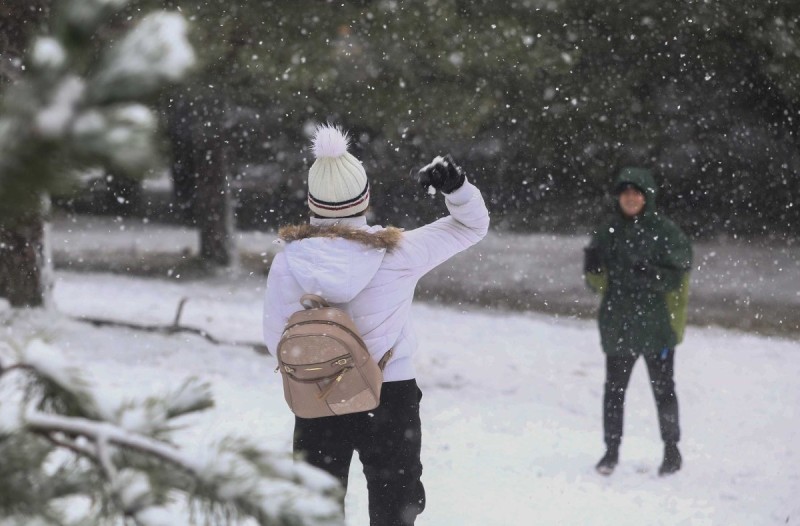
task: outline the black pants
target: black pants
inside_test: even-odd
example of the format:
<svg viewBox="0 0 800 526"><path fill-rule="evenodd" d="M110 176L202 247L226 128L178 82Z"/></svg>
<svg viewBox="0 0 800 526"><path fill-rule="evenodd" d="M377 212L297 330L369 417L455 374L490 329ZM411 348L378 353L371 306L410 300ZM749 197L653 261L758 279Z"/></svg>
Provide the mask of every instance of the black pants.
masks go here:
<svg viewBox="0 0 800 526"><path fill-rule="evenodd" d="M662 440L666 443L677 443L680 438L678 404L673 376L674 372L674 350L666 350L658 355L644 356L657 409ZM623 415L625 394L633 368L638 356L629 356L613 357L606 355L606 378L604 398L604 437L607 447L619 447L623 430Z"/></svg>
<svg viewBox="0 0 800 526"><path fill-rule="evenodd" d="M402 526L413 525L417 516L425 508L425 494L421 481L422 465L420 460L421 442L421 427L419 413L419 404L422 394L414 380L383 383L380 406L373 411L313 419L295 418L294 451L312 465L324 470L340 480L343 486L347 487L349 469L354 450L359 453L368 487L370 524L374 526Z"/></svg>

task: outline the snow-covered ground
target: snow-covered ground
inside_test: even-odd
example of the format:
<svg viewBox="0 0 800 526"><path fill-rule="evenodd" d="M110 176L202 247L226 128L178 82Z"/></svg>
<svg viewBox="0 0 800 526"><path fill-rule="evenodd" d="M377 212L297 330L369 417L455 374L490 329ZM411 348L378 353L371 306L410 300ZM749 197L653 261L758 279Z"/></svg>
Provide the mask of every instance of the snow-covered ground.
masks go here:
<svg viewBox="0 0 800 526"><path fill-rule="evenodd" d="M800 387L800 343L717 329L690 328L685 342L677 351L676 371L683 435L684 469L675 476L660 479L655 472L662 456L654 405L643 365L637 363L628 397L621 465L611 478L597 476L592 467L602 453L600 404L603 378L603 359L594 322L474 308L468 311L418 304L413 313L422 346L417 356L418 380L422 389L424 482L429 506L417 522L420 526L525 526L533 524L598 525L748 525L800 523ZM182 322L206 329L219 339L259 341L262 278L215 279L182 283L101 274L58 272L55 293L58 314L32 316L0 312L20 338L41 331L100 382L111 396L151 392L193 374L211 381L218 405L180 435L189 447L226 433L244 434L288 452L293 418L283 402L279 376L273 373L274 361L247 348L213 344L191 333L168 336L125 329L97 328L62 316L80 315L169 325L180 297L189 297ZM366 490L358 461L353 464L347 507L349 526L367 525Z"/></svg>
<svg viewBox="0 0 800 526"><path fill-rule="evenodd" d="M422 280L418 291L421 296L447 303L461 302L506 307L516 310L533 310L559 316L592 316L598 298L588 291L582 279L582 248L587 244L588 237L544 234L517 234L493 231L477 246L440 266ZM755 240L721 240L694 242L695 262L691 278L690 323L701 325L713 324L771 333L800 334L800 247L796 244L778 244ZM194 229L172 225L145 223L141 219L88 216L57 216L52 237L56 263L62 269L109 270L175 277L192 273L192 267L182 269L198 252L198 235ZM236 231L236 242L245 270L263 274L275 250L273 233Z"/></svg>

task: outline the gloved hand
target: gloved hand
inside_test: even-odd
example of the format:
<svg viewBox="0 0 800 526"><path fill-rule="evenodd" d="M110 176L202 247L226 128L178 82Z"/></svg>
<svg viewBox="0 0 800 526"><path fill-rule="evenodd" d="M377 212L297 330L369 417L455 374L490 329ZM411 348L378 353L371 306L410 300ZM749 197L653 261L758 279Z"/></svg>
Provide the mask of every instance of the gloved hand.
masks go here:
<svg viewBox="0 0 800 526"><path fill-rule="evenodd" d="M451 193L461 187L465 181L465 173L463 169L455 163L452 157L448 154L443 158L438 156L429 164L420 170L417 175L417 182L426 190L430 187L447 194Z"/></svg>
<svg viewBox="0 0 800 526"><path fill-rule="evenodd" d="M584 273L592 273L597 274L602 272L602 258L599 247L594 246L590 246L585 248L584 249Z"/></svg>

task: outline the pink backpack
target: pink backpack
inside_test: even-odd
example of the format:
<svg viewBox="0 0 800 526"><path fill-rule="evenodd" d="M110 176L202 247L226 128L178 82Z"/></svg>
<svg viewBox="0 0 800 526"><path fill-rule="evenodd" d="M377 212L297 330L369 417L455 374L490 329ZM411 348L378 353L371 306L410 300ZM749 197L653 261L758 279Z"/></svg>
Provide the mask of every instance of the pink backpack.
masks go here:
<svg viewBox="0 0 800 526"><path fill-rule="evenodd" d="M299 300L305 309L295 313L289 318L277 348L278 369L282 375L285 398L291 410L299 417L310 418L340 415L371 410L379 405L383 376L382 371L394 352L391 348L377 364L369 353L350 316L342 310L331 306L321 296L306 294Z"/></svg>

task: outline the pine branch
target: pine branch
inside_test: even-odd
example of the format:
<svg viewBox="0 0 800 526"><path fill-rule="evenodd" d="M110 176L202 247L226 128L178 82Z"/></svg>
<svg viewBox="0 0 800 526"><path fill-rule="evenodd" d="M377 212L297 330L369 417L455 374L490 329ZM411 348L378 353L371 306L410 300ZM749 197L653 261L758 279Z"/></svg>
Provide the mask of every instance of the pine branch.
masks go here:
<svg viewBox="0 0 800 526"><path fill-rule="evenodd" d="M20 363L15 364L4 368L0 363L0 376L9 372L16 370L21 370L34 371L33 367L26 364Z"/></svg>
<svg viewBox="0 0 800 526"><path fill-rule="evenodd" d="M78 495L93 499L97 493L98 485L91 475L76 464L64 464L53 471L51 463L55 459L53 446L43 438L24 432L18 432L0 439L0 509L0 515L10 524L64 524L64 520L59 515L58 510L51 507L51 500ZM16 519L8 522L10 516Z"/></svg>
<svg viewBox="0 0 800 526"><path fill-rule="evenodd" d="M50 445L65 449L94 464L95 469L81 469L81 475L95 477L98 482L87 493L103 504L98 514L121 513L138 523L147 524L145 517L159 517L164 513L159 506L172 489L181 492L207 512L206 516L252 517L261 524L336 524L341 518L334 494L338 485L301 464L297 465L289 458L277 457L244 440L225 439L217 449L198 456L188 454L172 444L160 440L157 435L170 431L169 422L175 417L208 408L213 404L209 385L192 377L166 395L128 404L111 414L96 409L96 396L88 383L74 374L75 369L66 365L56 351L39 342L33 342L20 351L22 360L2 371L19 370L26 372L27 384L42 384L51 389L49 407L63 409L65 398L76 398L77 392L91 412L84 410L80 414L90 414L89 418L44 412L41 398L27 398L29 410L19 417L17 435L31 433L43 437ZM39 463L32 466L37 475L43 473L43 456ZM298 502L313 502L310 512ZM44 507L52 497L39 496Z"/></svg>
<svg viewBox="0 0 800 526"><path fill-rule="evenodd" d="M108 437L105 435L99 435L95 441L96 456L107 480L114 482L117 477L117 471L111 459L111 454L109 447Z"/></svg>
<svg viewBox="0 0 800 526"><path fill-rule="evenodd" d="M30 411L25 416L25 424L28 429L37 432L58 432L87 437L95 443L102 440L154 456L196 476L201 474L192 459L173 446L147 437L126 431L116 426L103 422L94 421L76 417L68 417L35 411Z"/></svg>
<svg viewBox="0 0 800 526"><path fill-rule="evenodd" d="M149 455L174 466L192 476L194 488L180 488L195 497L200 495L219 505L232 507L237 513L255 518L261 524L267 524L279 519L291 524L321 524L320 519L338 521L338 506L326 497L319 487L306 490L309 498L321 500L319 507L314 510L319 515L316 519L303 510L294 508L295 503L285 497L303 488L295 481L302 479L302 470L297 470L294 478L286 465L269 468L270 459L263 453L256 456L252 447L237 452L228 449L242 442L231 442L223 446L217 457L202 462L173 446L139 434L127 431L111 424L79 418L48 414L31 410L25 417L25 427L36 432L65 434L85 437L98 445L98 452L89 453L93 456L103 455L101 443L111 444ZM276 474L282 472L283 477L270 478L269 491L265 492L261 484L262 478L266 473ZM105 472L114 478L113 472L106 468ZM333 482L323 488L335 488ZM275 501L268 504L269 497Z"/></svg>
<svg viewBox="0 0 800 526"><path fill-rule="evenodd" d="M71 440L64 438L65 439L57 438L52 433L42 432L35 432L44 438L54 446L66 449L71 451L77 455L88 459L97 464L97 458L95 458L95 453L90 448L82 446Z"/></svg>
<svg viewBox="0 0 800 526"><path fill-rule="evenodd" d="M167 411L167 417L171 419L182 415L207 409L213 407L214 403L210 386L207 382L203 382L193 377L188 379L177 389L171 392L164 397L166 401Z"/></svg>

